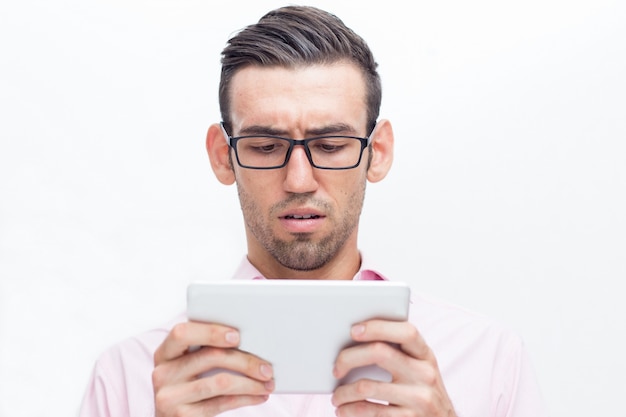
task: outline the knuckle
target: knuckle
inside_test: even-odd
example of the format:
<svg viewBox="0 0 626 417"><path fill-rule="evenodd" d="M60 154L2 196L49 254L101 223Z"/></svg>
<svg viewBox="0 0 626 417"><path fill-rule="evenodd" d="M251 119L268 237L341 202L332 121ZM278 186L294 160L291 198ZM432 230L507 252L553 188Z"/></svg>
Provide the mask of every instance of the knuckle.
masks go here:
<svg viewBox="0 0 626 417"><path fill-rule="evenodd" d="M260 365L260 364L257 358L251 355L247 355L246 357L245 364L245 370L246 374L250 375L254 375L258 373L257 370L259 369Z"/></svg>
<svg viewBox="0 0 626 417"><path fill-rule="evenodd" d="M407 326L406 334L405 336L407 340L412 341L416 340L420 338L420 335L415 326L409 325L411 326Z"/></svg>
<svg viewBox="0 0 626 417"><path fill-rule="evenodd" d="M414 399L415 403L419 405L420 408L425 409L430 409L433 403L434 397L433 391L429 389L421 389L416 391L414 395Z"/></svg>
<svg viewBox="0 0 626 417"><path fill-rule="evenodd" d="M436 385L438 377L438 375L436 371L433 367L427 366L421 370L421 377L427 386L432 386Z"/></svg>
<svg viewBox="0 0 626 417"><path fill-rule="evenodd" d="M167 380L167 376L168 372L162 366L158 366L156 367L155 367L152 373L152 379L153 387L157 390L161 388L165 385L165 381Z"/></svg>
<svg viewBox="0 0 626 417"><path fill-rule="evenodd" d="M373 386L374 385L373 381L368 380L364 379L360 379L362 380L357 381L355 386L355 390L357 394L361 397L366 398L371 397L373 394L374 389Z"/></svg>
<svg viewBox="0 0 626 417"><path fill-rule="evenodd" d="M183 323L178 323L174 325L170 332L170 335L173 339L178 340L185 340L187 336L188 332L188 327L186 322L181 322Z"/></svg>
<svg viewBox="0 0 626 417"><path fill-rule="evenodd" d="M373 342L370 347L372 356L376 362L380 364L389 358L390 350L389 345L384 342Z"/></svg>
<svg viewBox="0 0 626 417"><path fill-rule="evenodd" d="M233 379L232 375L228 373L217 373L213 378L213 385L216 393L222 394L228 392L230 389Z"/></svg>
<svg viewBox="0 0 626 417"><path fill-rule="evenodd" d="M155 393L155 404L156 410L168 414L174 406L173 398L165 390L160 390Z"/></svg>
<svg viewBox="0 0 626 417"><path fill-rule="evenodd" d="M204 399L212 397L213 391L210 380L209 378L200 378L192 384L190 389L195 397Z"/></svg>

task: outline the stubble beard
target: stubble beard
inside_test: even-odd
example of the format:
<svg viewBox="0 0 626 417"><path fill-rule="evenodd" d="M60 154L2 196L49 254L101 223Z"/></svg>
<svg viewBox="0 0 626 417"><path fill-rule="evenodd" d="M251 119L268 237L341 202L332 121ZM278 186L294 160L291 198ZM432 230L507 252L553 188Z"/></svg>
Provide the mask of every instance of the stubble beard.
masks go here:
<svg viewBox="0 0 626 417"><path fill-rule="evenodd" d="M315 199L308 194L293 194L287 199L274 205L266 218L249 194L238 185L238 192L242 211L247 227L267 252L276 259L278 263L284 267L298 271L309 271L318 269L329 263L345 244L357 227L363 204L365 192L366 182L364 181L362 187L351 195L345 210L337 219L334 215L329 204L324 201ZM271 229L270 222L277 218L276 214L291 204L304 204L320 208L326 215L328 221L338 221L335 229L329 234L318 241L312 240L309 234L298 234L294 240L288 241L275 237Z"/></svg>

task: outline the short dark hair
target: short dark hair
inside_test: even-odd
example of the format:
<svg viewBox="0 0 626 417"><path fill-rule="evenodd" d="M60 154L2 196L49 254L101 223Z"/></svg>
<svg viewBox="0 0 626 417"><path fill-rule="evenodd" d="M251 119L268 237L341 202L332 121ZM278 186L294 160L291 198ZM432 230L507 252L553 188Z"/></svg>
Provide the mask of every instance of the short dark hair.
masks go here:
<svg viewBox="0 0 626 417"><path fill-rule="evenodd" d="M302 6L287 6L268 12L255 24L246 27L233 36L228 42L222 53L222 68L219 89L219 101L222 120L230 130L230 85L233 77L238 70L250 66L277 66L291 68L301 65L331 64L341 61L353 62L362 71L366 84L366 92L368 133L373 129L379 114L382 96L382 90L380 77L377 71L377 64L370 49L364 40L333 14L314 7Z"/></svg>

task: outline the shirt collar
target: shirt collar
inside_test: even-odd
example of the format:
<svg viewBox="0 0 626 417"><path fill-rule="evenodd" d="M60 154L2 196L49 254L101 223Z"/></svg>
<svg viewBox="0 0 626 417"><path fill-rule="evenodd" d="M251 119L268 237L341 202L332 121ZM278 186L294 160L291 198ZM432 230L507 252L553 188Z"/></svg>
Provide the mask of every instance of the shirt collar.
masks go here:
<svg viewBox="0 0 626 417"><path fill-rule="evenodd" d="M236 280L261 280L266 279L258 270L257 268L252 265L246 256L244 256L233 277ZM372 281L377 280L388 280L388 278L378 271L370 267L367 263L367 259L361 252L361 267L352 280L368 280Z"/></svg>

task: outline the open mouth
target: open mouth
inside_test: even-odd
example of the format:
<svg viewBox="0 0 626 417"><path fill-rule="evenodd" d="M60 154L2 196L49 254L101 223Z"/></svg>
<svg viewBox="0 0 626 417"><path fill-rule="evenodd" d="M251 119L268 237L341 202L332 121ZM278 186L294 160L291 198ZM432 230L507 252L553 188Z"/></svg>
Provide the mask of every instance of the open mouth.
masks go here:
<svg viewBox="0 0 626 417"><path fill-rule="evenodd" d="M294 219L298 220L311 219L316 219L322 217L318 215L309 214L311 215L287 215L283 218L288 219Z"/></svg>

